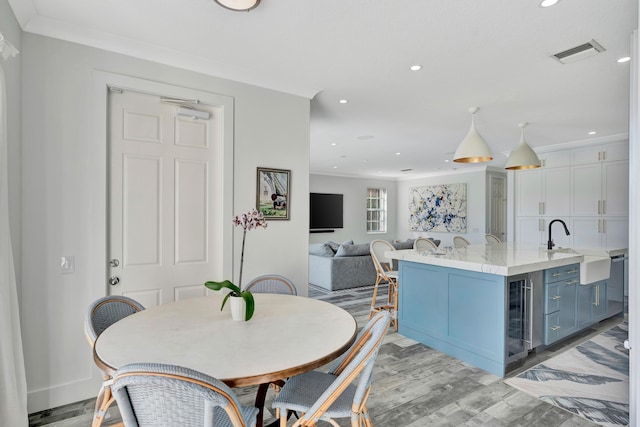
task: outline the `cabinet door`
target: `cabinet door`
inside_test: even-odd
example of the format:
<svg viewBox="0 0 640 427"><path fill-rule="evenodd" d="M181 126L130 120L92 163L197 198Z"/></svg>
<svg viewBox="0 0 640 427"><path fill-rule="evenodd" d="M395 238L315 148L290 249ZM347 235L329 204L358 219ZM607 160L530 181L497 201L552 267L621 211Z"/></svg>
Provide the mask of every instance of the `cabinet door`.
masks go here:
<svg viewBox="0 0 640 427"><path fill-rule="evenodd" d="M515 241L520 244L527 244L540 245L544 244L542 227L543 229L543 219L536 217L525 217L523 218L517 218L516 223L516 232Z"/></svg>
<svg viewBox="0 0 640 427"><path fill-rule="evenodd" d="M628 216L629 212L629 163L627 159L622 161L610 162L603 163L602 168L603 192L602 196L603 202L601 213L610 216Z"/></svg>
<svg viewBox="0 0 640 427"><path fill-rule="evenodd" d="M555 169L546 169L543 171L544 179L544 191L543 214L549 216L567 216L571 215L571 172L570 168L557 168Z"/></svg>
<svg viewBox="0 0 640 427"><path fill-rule="evenodd" d="M579 327L583 327L592 323L593 319L593 314L592 309L594 302L594 289L593 285L590 284L586 285L580 285L578 289L577 298L577 319Z"/></svg>
<svg viewBox="0 0 640 427"><path fill-rule="evenodd" d="M563 167L572 166L572 150L560 150L562 151L549 152L542 155L541 158L543 163L542 165L545 169L550 168Z"/></svg>
<svg viewBox="0 0 640 427"><path fill-rule="evenodd" d="M607 250L628 248L629 244L629 226L627 217L616 218L607 217L601 220L602 239L603 237L602 247Z"/></svg>
<svg viewBox="0 0 640 427"><path fill-rule="evenodd" d="M578 283L578 279L570 279L561 285L560 290L560 324L561 328L560 333L561 336L566 336L577 330L578 326L577 320L576 303Z"/></svg>
<svg viewBox="0 0 640 427"><path fill-rule="evenodd" d="M542 192L542 173L539 169L528 171L519 171L516 175L516 216L535 216L541 214Z"/></svg>
<svg viewBox="0 0 640 427"><path fill-rule="evenodd" d="M607 281L601 281L594 284L593 289L593 306L592 304L593 321L596 322L602 320L606 317L608 311L607 302Z"/></svg>
<svg viewBox="0 0 640 427"><path fill-rule="evenodd" d="M627 140L622 142L618 142L606 144L603 145L602 148L603 155L601 155L603 161L611 161L624 160L629 159L629 146Z"/></svg>
<svg viewBox="0 0 640 427"><path fill-rule="evenodd" d="M601 164L587 165L572 167L573 183L573 216L599 215L601 203Z"/></svg>
<svg viewBox="0 0 640 427"><path fill-rule="evenodd" d="M570 232L572 233L573 239L572 247L577 248L601 248L603 235L600 231L602 225L600 217L588 217L586 218L573 218Z"/></svg>
<svg viewBox="0 0 640 427"><path fill-rule="evenodd" d="M587 147L575 149L573 151L573 165L581 165L600 162L602 157L602 145L596 145Z"/></svg>

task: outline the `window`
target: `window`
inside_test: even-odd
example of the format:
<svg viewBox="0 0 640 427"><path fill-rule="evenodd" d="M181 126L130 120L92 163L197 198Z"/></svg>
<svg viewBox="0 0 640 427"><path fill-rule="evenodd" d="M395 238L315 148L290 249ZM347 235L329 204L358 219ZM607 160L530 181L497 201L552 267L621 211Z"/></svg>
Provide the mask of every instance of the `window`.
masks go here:
<svg viewBox="0 0 640 427"><path fill-rule="evenodd" d="M367 233L382 233L386 232L387 203L386 196L386 190L378 188L368 188L367 201Z"/></svg>

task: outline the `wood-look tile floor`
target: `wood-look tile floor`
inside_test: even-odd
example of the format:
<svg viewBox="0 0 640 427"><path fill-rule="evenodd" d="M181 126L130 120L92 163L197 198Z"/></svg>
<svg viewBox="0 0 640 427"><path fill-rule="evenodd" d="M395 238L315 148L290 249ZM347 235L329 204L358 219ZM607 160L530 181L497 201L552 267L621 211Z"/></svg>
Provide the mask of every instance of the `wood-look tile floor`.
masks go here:
<svg viewBox="0 0 640 427"><path fill-rule="evenodd" d="M374 427L474 426L515 426L584 427L597 425L506 385L502 379L402 336L390 329L381 348L375 367L372 391L367 403ZM30 427L85 427L91 425L94 400L87 400L30 415ZM367 288L326 294L311 288L310 297L323 300L337 305L350 312L361 327L368 319L372 288ZM624 317L618 316L605 321L561 344L529 356L523 365L509 373L508 377L516 375L524 370L584 341L602 331L622 321ZM234 389L243 404L252 405L256 387ZM120 421L116 405L110 409L110 417L103 425L108 426ZM350 426L349 420L339 420L340 426ZM266 412L265 425L274 419ZM380 300L385 299L387 295L380 295Z"/></svg>

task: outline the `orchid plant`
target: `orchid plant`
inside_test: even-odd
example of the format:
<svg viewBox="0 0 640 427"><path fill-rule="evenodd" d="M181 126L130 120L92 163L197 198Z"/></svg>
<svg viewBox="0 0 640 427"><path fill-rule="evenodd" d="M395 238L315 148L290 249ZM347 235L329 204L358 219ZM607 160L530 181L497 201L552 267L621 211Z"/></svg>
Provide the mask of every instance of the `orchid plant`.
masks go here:
<svg viewBox="0 0 640 427"><path fill-rule="evenodd" d="M243 230L242 247L241 254L239 278L238 286L227 280L220 282L208 281L204 284L207 288L218 291L226 287L230 292L224 298L222 302L221 309L222 310L229 297L239 297L243 298L246 304L246 309L245 320L249 321L253 314L255 305L251 292L241 290L242 276L244 256L245 241L247 231L260 227L267 228L267 222L262 213L258 212L255 208L250 211L234 217L233 222L235 226L241 226Z"/></svg>

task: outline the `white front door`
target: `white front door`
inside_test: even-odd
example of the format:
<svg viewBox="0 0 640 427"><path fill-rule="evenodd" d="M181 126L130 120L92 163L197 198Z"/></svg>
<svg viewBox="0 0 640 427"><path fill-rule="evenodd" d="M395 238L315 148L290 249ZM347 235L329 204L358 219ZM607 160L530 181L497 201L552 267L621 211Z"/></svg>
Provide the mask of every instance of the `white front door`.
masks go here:
<svg viewBox="0 0 640 427"><path fill-rule="evenodd" d="M197 110L209 114L209 118L195 118L178 115L178 105L162 102L159 96L124 90L111 90L109 96L109 179L109 237L108 246L110 293L130 296L148 307L186 298L205 295L204 282L220 275L214 261L215 242L221 240L219 228L215 226L221 209L216 210L214 189L218 188L219 175L212 170L221 151L222 137L221 113L218 107L196 105Z"/></svg>

